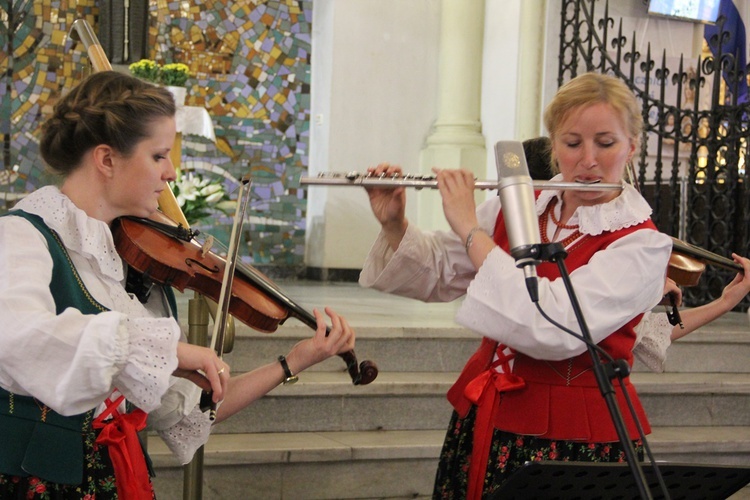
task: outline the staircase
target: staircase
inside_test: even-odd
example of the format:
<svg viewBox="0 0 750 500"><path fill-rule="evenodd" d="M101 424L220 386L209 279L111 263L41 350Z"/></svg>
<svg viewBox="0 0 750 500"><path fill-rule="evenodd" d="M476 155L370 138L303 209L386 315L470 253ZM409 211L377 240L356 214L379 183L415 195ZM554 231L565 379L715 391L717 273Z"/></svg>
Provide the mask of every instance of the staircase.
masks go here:
<svg viewBox="0 0 750 500"><path fill-rule="evenodd" d="M360 360L370 359L379 365L380 376L369 386L353 386L338 356L300 375L298 384L278 387L265 398L218 426L204 450L203 499L323 499L430 498L440 448L451 410L444 396L465 362L478 346L478 338L452 322L458 304L425 304L359 288L355 283L294 282L280 285L286 294L308 310L328 304L348 319L358 333L356 352ZM637 365L633 378L654 429L648 440L657 460L679 463L750 465L750 324L746 314L732 313L675 343L670 350L665 374L654 374ZM285 354L295 342L312 334L312 330L292 318L274 334L262 334L238 324L234 350L225 357L236 375ZM157 471L155 485L159 500L183 499L183 470L158 438L151 436L147 445ZM750 499L750 487L732 496L733 500ZM182 318L187 318L187 295L179 298Z"/></svg>

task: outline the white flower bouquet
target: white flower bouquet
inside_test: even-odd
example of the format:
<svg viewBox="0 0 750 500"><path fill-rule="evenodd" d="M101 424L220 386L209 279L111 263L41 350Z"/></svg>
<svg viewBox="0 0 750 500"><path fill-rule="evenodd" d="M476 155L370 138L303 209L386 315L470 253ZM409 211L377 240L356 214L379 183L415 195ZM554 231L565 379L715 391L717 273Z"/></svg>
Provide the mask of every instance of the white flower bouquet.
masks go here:
<svg viewBox="0 0 750 500"><path fill-rule="evenodd" d="M231 200L221 181L204 178L200 173L191 171L187 172L179 171L177 180L169 184L187 221L191 224L199 223L213 215L218 211L226 215L234 213L237 201Z"/></svg>

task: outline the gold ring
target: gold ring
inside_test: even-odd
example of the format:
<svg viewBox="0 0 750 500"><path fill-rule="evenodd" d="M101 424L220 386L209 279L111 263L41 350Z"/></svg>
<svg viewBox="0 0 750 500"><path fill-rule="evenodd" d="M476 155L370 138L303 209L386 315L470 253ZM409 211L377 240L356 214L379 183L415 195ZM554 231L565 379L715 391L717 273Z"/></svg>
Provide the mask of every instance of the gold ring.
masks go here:
<svg viewBox="0 0 750 500"><path fill-rule="evenodd" d="M225 371L225 369L223 366L217 373L220 375L221 374Z"/></svg>

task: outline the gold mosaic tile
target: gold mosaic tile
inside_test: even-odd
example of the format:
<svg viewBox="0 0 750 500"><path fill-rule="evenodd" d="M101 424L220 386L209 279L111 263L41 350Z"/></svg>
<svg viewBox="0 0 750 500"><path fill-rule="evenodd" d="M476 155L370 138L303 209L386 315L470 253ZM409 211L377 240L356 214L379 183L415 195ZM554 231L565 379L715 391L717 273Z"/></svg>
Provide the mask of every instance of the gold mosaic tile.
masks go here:
<svg viewBox="0 0 750 500"><path fill-rule="evenodd" d="M216 134L227 147L222 149L190 137L183 138L183 161L198 164L207 162L237 178L246 164L263 165L263 179L254 195L267 221L249 229L254 244L252 258L273 265L299 265L303 260L306 204L305 193L298 185L299 175L287 175L291 168L304 169L309 153L309 65L312 1L270 0L262 2L228 2L216 0L171 1L150 0L148 35L149 57L164 62L187 62L194 74L188 83L187 105L206 106L213 120ZM74 3L49 0L26 2L25 37L15 41L13 51L18 63L12 76L12 106L3 105L0 119L12 122L11 141L5 143L4 159L13 158L13 164L2 165L2 169L19 171L12 185L0 185L0 211L9 208L2 195L3 191L28 192L49 182L38 153L38 128L57 98L91 72L88 56L80 45L69 42L67 33L74 20L82 16L96 29L98 10L96 0L78 0ZM0 85L0 96L6 101L5 85ZM7 44L7 37L0 35L0 43ZM227 157L226 150L232 151L234 158ZM221 233L227 228L215 227ZM5 14L0 6L0 18Z"/></svg>

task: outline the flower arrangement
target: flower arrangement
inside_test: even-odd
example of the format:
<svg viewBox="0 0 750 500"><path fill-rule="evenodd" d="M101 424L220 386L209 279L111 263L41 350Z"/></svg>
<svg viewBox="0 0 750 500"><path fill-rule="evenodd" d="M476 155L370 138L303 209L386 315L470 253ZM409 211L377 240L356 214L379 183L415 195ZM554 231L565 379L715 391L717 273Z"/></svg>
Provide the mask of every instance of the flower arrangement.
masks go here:
<svg viewBox="0 0 750 500"><path fill-rule="evenodd" d="M188 66L182 63L170 63L161 67L160 76L160 82L165 85L172 86L185 86L187 80L190 75L190 71Z"/></svg>
<svg viewBox="0 0 750 500"><path fill-rule="evenodd" d="M188 66L182 63L171 63L163 65L159 65L155 61L147 59L143 59L128 66L130 71L133 76L155 83L170 86L185 86L187 80L190 76L190 70Z"/></svg>
<svg viewBox="0 0 750 500"><path fill-rule="evenodd" d="M180 171L176 180L169 184L187 221L191 224L198 223L214 214L218 211L224 214L232 214L236 207L236 201L230 200L229 196L220 180L212 180L204 178L201 174L193 171L187 172Z"/></svg>
<svg viewBox="0 0 750 500"><path fill-rule="evenodd" d="M158 82L159 76L160 68L154 60L142 59L140 61L130 64L129 69L132 75L138 78L154 83Z"/></svg>

